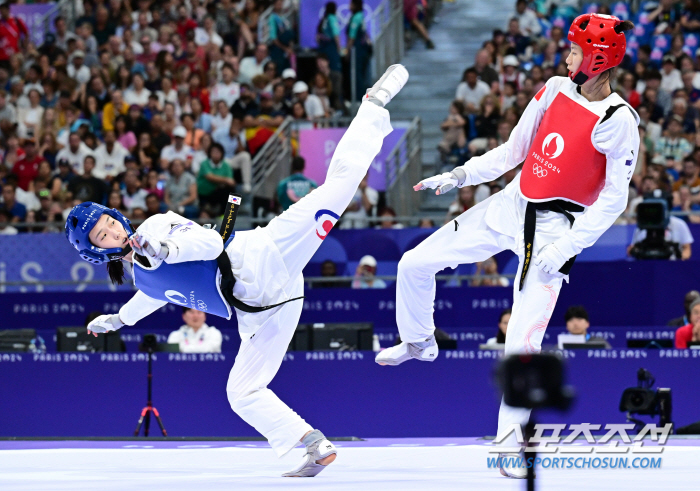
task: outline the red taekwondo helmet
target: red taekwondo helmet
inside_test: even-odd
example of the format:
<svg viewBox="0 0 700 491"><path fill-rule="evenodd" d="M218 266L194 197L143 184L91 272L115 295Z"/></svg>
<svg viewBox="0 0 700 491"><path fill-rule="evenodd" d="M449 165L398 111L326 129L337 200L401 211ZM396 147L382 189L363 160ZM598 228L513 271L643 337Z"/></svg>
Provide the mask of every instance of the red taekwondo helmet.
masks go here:
<svg viewBox="0 0 700 491"><path fill-rule="evenodd" d="M583 52L583 60L578 70L574 73L568 73L571 80L578 85L585 83L589 78L597 76L606 70L615 67L621 63L626 52L626 39L624 33L616 30L623 21L616 17L607 15L590 13L578 16L573 22L568 33L568 40L580 46Z"/></svg>

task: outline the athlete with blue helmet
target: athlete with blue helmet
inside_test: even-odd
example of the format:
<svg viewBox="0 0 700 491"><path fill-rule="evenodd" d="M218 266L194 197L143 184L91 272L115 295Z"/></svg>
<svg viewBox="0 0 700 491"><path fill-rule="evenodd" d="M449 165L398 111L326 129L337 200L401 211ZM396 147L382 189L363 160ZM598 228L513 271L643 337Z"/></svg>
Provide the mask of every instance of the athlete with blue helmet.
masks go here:
<svg viewBox="0 0 700 491"><path fill-rule="evenodd" d="M228 399L234 411L267 438L280 458L302 442L307 448L300 466L283 475L289 477L313 477L336 459L336 449L319 430L315 430L267 388L277 372L296 329L302 311L303 281L302 271L349 204L391 129L389 114L384 105L402 89L409 74L402 65L392 65L367 93L355 118L339 143L331 161L325 183L293 205L265 227L236 233L224 242L219 234L172 212L151 216L134 232L128 219L116 210L88 202L74 207L66 221L66 236L83 259L94 264L107 263L112 281L120 284L124 279L123 263L129 264L137 293L115 314L100 316L88 325L89 332L98 333L117 330L125 325L132 325L168 303L184 306L229 319L234 309L242 342L227 384Z"/></svg>

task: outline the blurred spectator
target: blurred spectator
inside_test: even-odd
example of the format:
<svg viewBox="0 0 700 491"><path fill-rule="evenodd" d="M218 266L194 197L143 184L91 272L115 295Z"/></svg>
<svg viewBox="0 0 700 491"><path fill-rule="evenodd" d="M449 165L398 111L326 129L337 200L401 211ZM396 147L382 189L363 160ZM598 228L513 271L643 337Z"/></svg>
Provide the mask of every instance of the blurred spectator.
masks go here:
<svg viewBox="0 0 700 491"><path fill-rule="evenodd" d="M690 290L684 297L684 315L680 317L672 319L666 324L669 327L680 327L690 323L690 307L696 300L700 299L700 293L696 290Z"/></svg>
<svg viewBox="0 0 700 491"><path fill-rule="evenodd" d="M455 100L450 104L449 113L447 117L443 122L440 127L443 133L443 137L438 146L438 150L440 151L444 161L454 148L461 149L466 147L466 141L465 126L466 122L462 115L465 111L465 106L461 100Z"/></svg>
<svg viewBox="0 0 700 491"><path fill-rule="evenodd" d="M419 228L425 228L430 229L435 228L435 224L433 220L428 218L421 218L418 225Z"/></svg>
<svg viewBox="0 0 700 491"><path fill-rule="evenodd" d="M678 218L680 218L688 223L700 223L700 215L696 213L700 210L700 204L693 202L693 197L690 186L681 186L676 193L676 200L678 204L672 208L671 212L678 212L689 213Z"/></svg>
<svg viewBox="0 0 700 491"><path fill-rule="evenodd" d="M476 53L475 64L471 67L476 71L478 79L479 80L487 84L488 87L491 87L493 83L498 81L498 72L490 66L490 55L488 49L481 49Z"/></svg>
<svg viewBox="0 0 700 491"><path fill-rule="evenodd" d="M141 188L141 182L138 175L138 170L130 169L125 172L123 188L121 192L124 205L130 213L137 209L146 210L146 204L145 199L149 192Z"/></svg>
<svg viewBox="0 0 700 491"><path fill-rule="evenodd" d="M154 146L152 142L152 138L150 133L144 132L139 136L137 145L133 152L133 156L139 167L143 169L160 169L160 153L157 147Z"/></svg>
<svg viewBox="0 0 700 491"><path fill-rule="evenodd" d="M69 135L68 142L68 146L60 150L56 156L56 161L60 163L62 161L67 161L70 165L75 173L79 175L83 173L83 164L84 160L87 155L92 155L92 151L80 140L80 136L75 131Z"/></svg>
<svg viewBox="0 0 700 491"><path fill-rule="evenodd" d="M661 76L661 82L660 89L672 95L675 90L683 88L683 84L680 71L676 67L676 58L672 55L667 55L663 57Z"/></svg>
<svg viewBox="0 0 700 491"><path fill-rule="evenodd" d="M534 11L527 8L528 2L525 0L517 0L516 3L514 16L512 18L517 19L519 24L519 29L522 34L526 36L538 36L542 29L537 15Z"/></svg>
<svg viewBox="0 0 700 491"><path fill-rule="evenodd" d="M675 349L687 349L690 342L696 343L700 341L700 299L696 299L689 305L689 319L687 324L680 327L676 330L675 339Z"/></svg>
<svg viewBox="0 0 700 491"><path fill-rule="evenodd" d="M280 204L283 212L291 206L319 186L315 182L303 175L305 165L305 161L301 156L297 156L292 159L290 176L280 181L277 188L277 199Z"/></svg>
<svg viewBox="0 0 700 491"><path fill-rule="evenodd" d="M176 158L182 160L188 169L191 165L194 154L194 150L189 146L184 143L187 132L183 126L179 126L174 129L172 134L173 138L173 143L164 147L161 152L160 156L161 166L162 170L167 170L170 163Z"/></svg>
<svg viewBox="0 0 700 491"><path fill-rule="evenodd" d="M27 208L16 200L15 190L17 188L14 184L7 183L2 185L2 208L9 214L11 223L18 223L22 221L26 218Z"/></svg>
<svg viewBox="0 0 700 491"><path fill-rule="evenodd" d="M681 163L692 151L693 147L683 135L683 118L677 115L673 115L669 121L667 131L667 136L661 137L657 142L655 148L655 155L662 158L671 163L671 167L680 167Z"/></svg>
<svg viewBox="0 0 700 491"><path fill-rule="evenodd" d="M157 194L153 193L149 193L146 197L146 205L145 210L146 218L149 218L153 216L161 213L161 202Z"/></svg>
<svg viewBox="0 0 700 491"><path fill-rule="evenodd" d="M475 186L466 186L459 189L456 199L450 204L445 221L446 223L457 217L475 205Z"/></svg>
<svg viewBox="0 0 700 491"><path fill-rule="evenodd" d="M268 58L268 49L266 45L260 43L256 48L253 56L246 57L241 60L238 73L238 82L247 84L251 84L252 80L255 76L263 73L264 66L270 58Z"/></svg>
<svg viewBox="0 0 700 491"><path fill-rule="evenodd" d="M224 149L221 144L215 142L210 146L208 159L202 162L197 178L197 188L200 206L207 206L215 215L221 213L226 202L229 194L234 191L236 183L233 177L233 170L224 159Z"/></svg>
<svg viewBox="0 0 700 491"><path fill-rule="evenodd" d="M293 42L295 34L288 20L284 17L283 12L284 0L273 0L272 7L272 11L268 19L269 35L269 49L270 59L275 62L278 76L285 69L290 67L290 60L294 57Z"/></svg>
<svg viewBox="0 0 700 491"><path fill-rule="evenodd" d="M11 58L17 54L23 52L30 40L30 34L24 21L17 17L12 16L10 12L10 0L5 0L0 3L0 38L3 42L3 48L0 52L0 68L5 68L9 67Z"/></svg>
<svg viewBox="0 0 700 491"><path fill-rule="evenodd" d="M115 120L118 115L127 115L130 106L123 99L121 90L116 90L111 93L111 101L105 104L103 111L103 120L102 127L104 131L114 130Z"/></svg>
<svg viewBox="0 0 700 491"><path fill-rule="evenodd" d="M234 67L229 64L225 64L221 70L221 74L222 80L213 87L210 93L210 106L214 108L217 101L224 101L227 107L231 107L233 105L240 95L240 84L235 79Z"/></svg>
<svg viewBox="0 0 700 491"><path fill-rule="evenodd" d="M206 325L206 313L183 306L183 311L182 316L184 324L176 331L170 332L167 342L170 344L178 344L180 348L180 353L221 353L222 335L220 331L214 327Z"/></svg>
<svg viewBox="0 0 700 491"><path fill-rule="evenodd" d="M12 169L12 173L18 176L18 186L22 189L26 191L29 189L30 182L35 179L38 174L39 163L44 159L38 154L36 143L34 138L28 138L24 140L23 150L24 148L24 154L22 158L16 161Z"/></svg>
<svg viewBox="0 0 700 491"><path fill-rule="evenodd" d="M331 72L338 74L342 73L342 65L341 60L342 46L340 40L340 27L337 16L337 3L332 1L325 4L324 14L318 24L316 37L319 52L325 55ZM285 74L282 73L283 79Z"/></svg>
<svg viewBox="0 0 700 491"><path fill-rule="evenodd" d="M424 24L420 20L418 16L418 6L419 0L403 0L403 10L405 19L424 41L427 49L435 49L435 46Z"/></svg>
<svg viewBox="0 0 700 491"><path fill-rule="evenodd" d="M210 123L211 130L210 131L211 133L215 132L219 129L224 128L230 128L231 124L233 118L230 112L230 108L225 100L220 100L215 103L216 112Z"/></svg>
<svg viewBox="0 0 700 491"><path fill-rule="evenodd" d="M342 215L340 226L341 229L354 228L366 228L368 225L368 217L374 213L379 202L379 194L377 190L368 185L369 173L364 177L350 203Z"/></svg>
<svg viewBox="0 0 700 491"><path fill-rule="evenodd" d="M354 56L355 72L355 79L349 82L355 86L355 97L358 102L365 94L366 89L370 87L368 80L369 76L369 62L371 55L372 44L369 35L366 29L364 11L363 0L350 0L350 7L351 16L347 26L347 43L346 52L347 56Z"/></svg>
<svg viewBox="0 0 700 491"><path fill-rule="evenodd" d="M12 216L4 207L0 206L0 235L18 235L18 230L10 224L12 221Z"/></svg>
<svg viewBox="0 0 700 491"><path fill-rule="evenodd" d="M337 265L332 260L326 260L321 264L320 273L321 277L334 278L338 277ZM328 281L319 281L313 282L312 287L317 288L333 288L350 287L350 281L334 281L330 280Z"/></svg>
<svg viewBox="0 0 700 491"><path fill-rule="evenodd" d="M249 193L252 188L252 161L250 153L246 150L246 146L242 138L242 124L239 119L233 118L229 127L218 129L212 136L214 141L222 147L224 154L224 159L232 169L240 170L242 178L243 190L244 193Z"/></svg>
<svg viewBox="0 0 700 491"><path fill-rule="evenodd" d="M183 161L179 159L174 159L170 165L169 175L171 175L166 182L164 200L169 209L188 218L193 218L197 216L198 207L197 180L193 175L185 171L185 166Z"/></svg>
<svg viewBox="0 0 700 491"><path fill-rule="evenodd" d="M373 256L369 255L365 255L360 259L352 284L352 289L382 289L388 287L382 279L376 278L377 262Z"/></svg>
<svg viewBox="0 0 700 491"><path fill-rule="evenodd" d="M490 345L499 344L505 344L506 337L508 324L512 313L511 309L506 309L501 312L499 318L497 335L494 337L487 340L486 344Z"/></svg>
<svg viewBox="0 0 700 491"><path fill-rule="evenodd" d="M378 225L374 228L385 229L403 229L404 225L396 220L397 215L394 209L390 207L385 207L378 213L377 217Z"/></svg>
<svg viewBox="0 0 700 491"><path fill-rule="evenodd" d="M0 87L0 136L11 134L13 127L18 123L17 111L13 104L8 104L7 93L4 88Z"/></svg>
<svg viewBox="0 0 700 491"><path fill-rule="evenodd" d="M505 276L499 276L498 265L494 257L491 257L482 262L477 262L475 274L476 278L471 281L471 286L501 286L506 287L510 285L510 281ZM482 276L492 276L483 278Z"/></svg>
<svg viewBox="0 0 700 491"><path fill-rule="evenodd" d="M314 121L325 118L329 116L326 111L322 102L318 96L314 94L310 94L308 85L304 81L299 81L294 84L293 93L297 100L303 104L307 117L312 121Z"/></svg>
<svg viewBox="0 0 700 491"><path fill-rule="evenodd" d="M147 173L143 181L143 188L150 194L155 194L159 201L163 201L164 197L164 191L162 188L164 183L160 181L159 173L154 169L150 169Z"/></svg>
<svg viewBox="0 0 700 491"><path fill-rule="evenodd" d="M130 153L123 145L116 140L116 134L112 131L107 131L104 135L104 143L97 148L94 153L94 160L96 164L93 174L97 178L110 181L119 174L125 171L124 160Z"/></svg>
<svg viewBox="0 0 700 491"><path fill-rule="evenodd" d="M201 129L198 129L194 127L195 118L193 114L189 113L181 114L181 119L182 125L186 131L186 135L184 139L184 144L190 147L196 152L199 148L201 139L205 132Z"/></svg>
<svg viewBox="0 0 700 491"><path fill-rule="evenodd" d="M93 172L96 166L96 160L91 154L85 157L83 165L83 174L75 177L69 181L67 188L70 192L73 198L81 202L92 201L101 204L105 202L108 186L103 180L94 176Z"/></svg>
<svg viewBox="0 0 700 491"><path fill-rule="evenodd" d="M462 81L457 88L455 98L463 102L465 106L466 113L471 114L478 113L482 98L491 92L490 86L485 82L478 79L478 74L476 68L469 68L464 71Z"/></svg>

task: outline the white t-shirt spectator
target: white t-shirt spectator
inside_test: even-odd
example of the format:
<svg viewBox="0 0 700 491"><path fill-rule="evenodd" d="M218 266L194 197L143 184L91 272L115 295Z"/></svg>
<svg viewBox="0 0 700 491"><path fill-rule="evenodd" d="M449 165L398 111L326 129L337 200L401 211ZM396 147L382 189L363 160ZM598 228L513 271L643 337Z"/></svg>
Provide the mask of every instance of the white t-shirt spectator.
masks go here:
<svg viewBox="0 0 700 491"><path fill-rule="evenodd" d="M157 97L158 95L159 103L160 107L163 109L165 102L170 102L177 106L178 101L177 90L171 89L167 94L161 90L156 92Z"/></svg>
<svg viewBox="0 0 700 491"><path fill-rule="evenodd" d="M109 153L105 144L100 145L95 151L96 164L93 173L94 177L104 179L109 176L113 177L126 170L124 163L124 159L131 153L118 142L115 142L111 153Z"/></svg>
<svg viewBox="0 0 700 491"><path fill-rule="evenodd" d="M343 214L340 229L365 228L368 226L368 214L363 206L362 195L362 191L358 188L350 204L356 203L359 207L359 209L355 211L347 211ZM378 191L368 185L365 190L365 194L372 207L376 207L379 201L379 195Z"/></svg>
<svg viewBox="0 0 700 491"><path fill-rule="evenodd" d="M232 115L230 112L224 119L218 114L214 115L211 120L212 133L219 129L224 128L230 128L232 120Z"/></svg>
<svg viewBox="0 0 700 491"><path fill-rule="evenodd" d="M186 167L190 166L195 153L192 147L183 144L182 148L178 151L173 144L164 147L161 152L160 156L161 160L165 160L168 164L169 163L176 159L180 159L184 162Z"/></svg>
<svg viewBox="0 0 700 491"><path fill-rule="evenodd" d="M139 92L134 91L136 90L130 89L125 92L123 98L125 102L129 105L133 105L134 104L142 107L147 105L148 101L151 91L145 88L144 88Z"/></svg>
<svg viewBox="0 0 700 491"><path fill-rule="evenodd" d="M77 152L73 153L69 146L64 147L57 153L56 158L57 163L63 160L67 160L76 174L80 175L84 174L83 165L84 160L87 155L95 155L88 146L81 142Z"/></svg>
<svg viewBox="0 0 700 491"><path fill-rule="evenodd" d="M680 71L677 69L673 69L670 73L666 74L664 70L661 71L661 75L662 79L660 86L660 88L669 94L672 94L675 90L684 88Z"/></svg>
<svg viewBox="0 0 700 491"><path fill-rule="evenodd" d="M223 44L223 40L221 36L214 32L210 35L204 28L199 28L199 27L195 29L195 35L194 39L195 43L199 46L204 46L210 43L212 43L218 47L221 47Z"/></svg>
<svg viewBox="0 0 700 491"><path fill-rule="evenodd" d="M518 14L517 10L512 17L518 19L521 33L525 36L531 37L539 35L541 31L541 26L538 20L537 14L532 10L527 7L522 14Z"/></svg>
<svg viewBox="0 0 700 491"><path fill-rule="evenodd" d="M216 328L205 323L195 332L192 328L187 325L181 326L179 330L171 332L167 341L170 344L179 344L181 353L221 353L222 333Z"/></svg>
<svg viewBox="0 0 700 491"><path fill-rule="evenodd" d="M149 193L144 189L139 189L135 192L133 194L129 194L125 188L121 192L123 199L124 204L127 209L131 212L136 208L140 208L146 211L146 198Z"/></svg>
<svg viewBox="0 0 700 491"><path fill-rule="evenodd" d="M255 76L263 73L263 69L266 62L270 59L266 58L259 64L254 56L250 56L242 59L239 66L239 72L238 81L241 83L245 83L250 84Z"/></svg>
<svg viewBox="0 0 700 491"><path fill-rule="evenodd" d="M478 80L474 88L471 88L466 82L462 82L458 85L455 98L461 100L478 108L484 96L490 93L490 87L485 82Z"/></svg>
<svg viewBox="0 0 700 491"><path fill-rule="evenodd" d="M323 104L320 98L314 94L309 94L307 98L304 103L304 106L307 116L312 120L324 118L326 114L324 108Z"/></svg>
<svg viewBox="0 0 700 491"><path fill-rule="evenodd" d="M210 103L212 110L216 110L216 102L223 99L230 108L240 96L240 85L234 81L227 85L222 82L216 84L212 89L210 93Z"/></svg>
<svg viewBox="0 0 700 491"><path fill-rule="evenodd" d="M66 66L67 73L69 77L76 80L81 84L87 84L91 77L90 70L87 66L83 64L80 68L76 70L75 66L71 63Z"/></svg>

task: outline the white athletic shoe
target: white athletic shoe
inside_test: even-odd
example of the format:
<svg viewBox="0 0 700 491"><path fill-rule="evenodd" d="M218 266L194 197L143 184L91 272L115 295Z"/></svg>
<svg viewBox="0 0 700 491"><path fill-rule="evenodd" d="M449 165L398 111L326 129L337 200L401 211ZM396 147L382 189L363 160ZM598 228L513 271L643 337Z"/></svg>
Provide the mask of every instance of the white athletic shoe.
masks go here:
<svg viewBox="0 0 700 491"><path fill-rule="evenodd" d="M378 81L374 84L372 88L368 89L364 98L366 100L379 101L383 108L392 98L396 96L406 83L409 77L408 72L404 66L400 64L396 64L389 67Z"/></svg>
<svg viewBox="0 0 700 491"><path fill-rule="evenodd" d="M503 454L499 454L500 462L500 472L503 476L516 479L526 479L527 475L527 467L525 466L523 454L513 453L507 453Z"/></svg>
<svg viewBox="0 0 700 491"><path fill-rule="evenodd" d="M409 343L403 342L396 346L382 350L376 355L375 360L377 364L394 366L398 365L412 358L422 361L433 361L437 358L439 351L434 335L432 335L422 343ZM419 344L423 345L427 343L425 346L419 346Z"/></svg>
<svg viewBox="0 0 700 491"><path fill-rule="evenodd" d="M318 474L334 461L337 454L336 447L328 440L324 438L312 444L307 448L307 452L304 456L301 463L294 469L281 475L284 477L313 477ZM333 459L325 465L319 464L316 462L332 455Z"/></svg>

